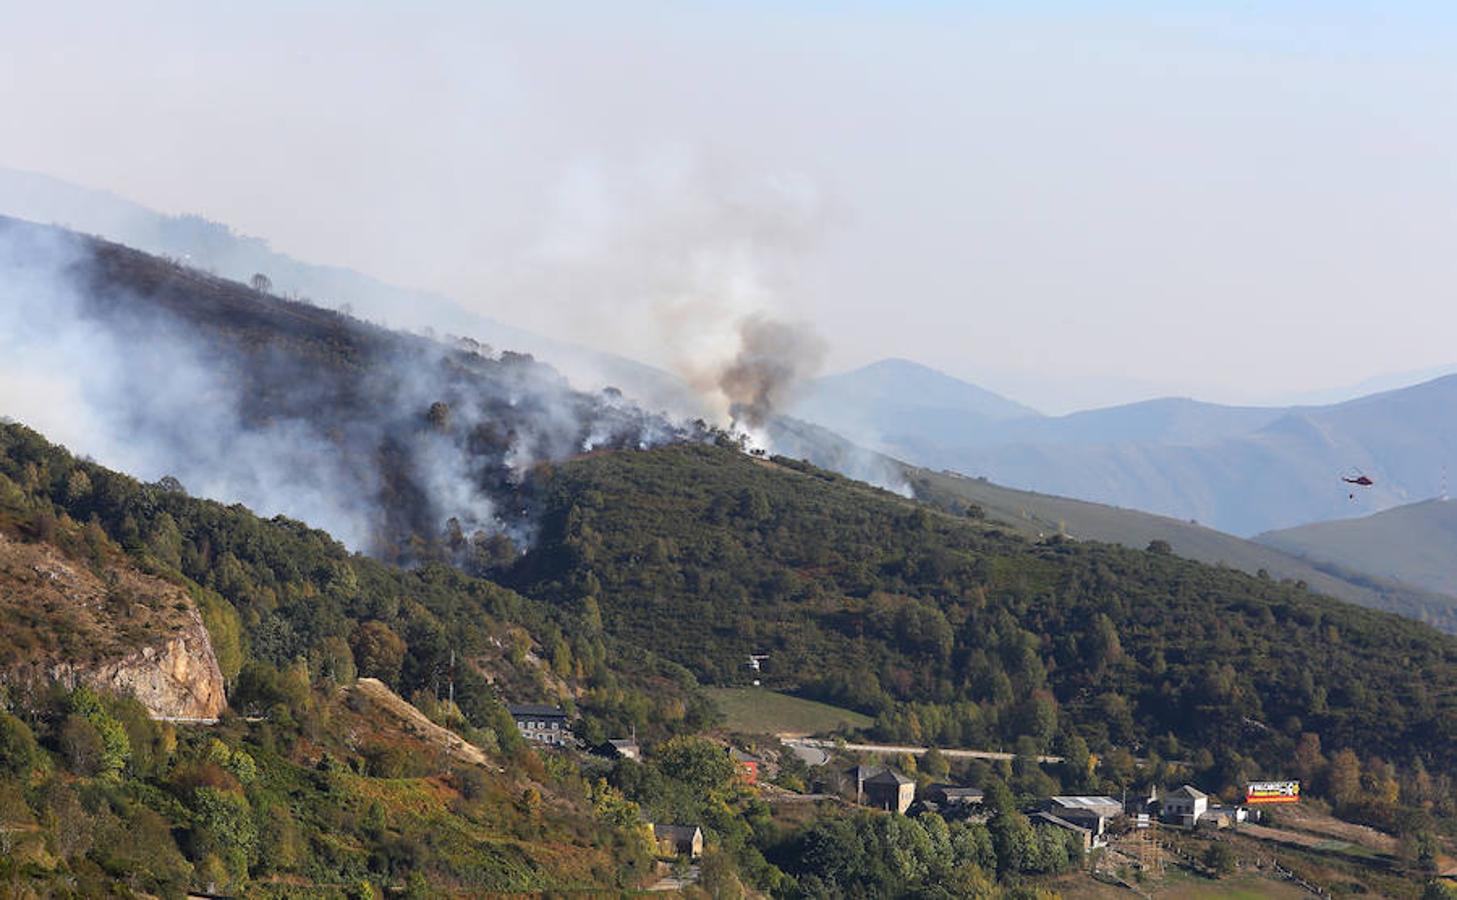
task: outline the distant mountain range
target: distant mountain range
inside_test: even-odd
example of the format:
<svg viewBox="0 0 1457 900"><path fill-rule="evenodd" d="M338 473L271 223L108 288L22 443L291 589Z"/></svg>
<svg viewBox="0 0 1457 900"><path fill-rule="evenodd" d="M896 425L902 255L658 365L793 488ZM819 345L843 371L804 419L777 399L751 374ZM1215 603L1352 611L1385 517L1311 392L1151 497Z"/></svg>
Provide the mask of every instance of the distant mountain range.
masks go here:
<svg viewBox="0 0 1457 900"><path fill-rule="evenodd" d="M918 465L986 477L1001 484L1198 521L1224 531L1248 535L1307 522L1358 515L1436 495L1442 466L1457 460L1457 376L1446 376L1421 384L1327 406L1287 407L1232 407L1180 398L1167 398L1050 418L911 362L889 361L815 383L794 413L839 432L855 442ZM1375 480L1374 487L1349 492L1339 478L1358 469Z"/></svg>
<svg viewBox="0 0 1457 900"><path fill-rule="evenodd" d="M1457 595L1457 504L1449 500L1435 499L1398 507L1361 518L1322 522L1261 534L1256 540L1271 547L1318 564L1334 564L1360 570L1382 578L1431 591Z"/></svg>

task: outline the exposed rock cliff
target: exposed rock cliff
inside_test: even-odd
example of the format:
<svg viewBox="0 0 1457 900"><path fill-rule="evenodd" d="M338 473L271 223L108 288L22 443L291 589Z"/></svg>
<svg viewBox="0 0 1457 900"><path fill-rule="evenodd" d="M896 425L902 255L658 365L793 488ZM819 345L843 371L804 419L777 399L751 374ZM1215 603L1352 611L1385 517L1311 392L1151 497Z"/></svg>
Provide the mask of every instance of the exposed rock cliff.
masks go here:
<svg viewBox="0 0 1457 900"><path fill-rule="evenodd" d="M29 689L51 680L72 687L81 684L134 697L154 716L174 718L213 718L226 706L222 674L200 614L188 593L179 586L135 570L125 558L105 557L89 562L77 561L50 544L20 542L0 534L0 634L0 682Z"/></svg>

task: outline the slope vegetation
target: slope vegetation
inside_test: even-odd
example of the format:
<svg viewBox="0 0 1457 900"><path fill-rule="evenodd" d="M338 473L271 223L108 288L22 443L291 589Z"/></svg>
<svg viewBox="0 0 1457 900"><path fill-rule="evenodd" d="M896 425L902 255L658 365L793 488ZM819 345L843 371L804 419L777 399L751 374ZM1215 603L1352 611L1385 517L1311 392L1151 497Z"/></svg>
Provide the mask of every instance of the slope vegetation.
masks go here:
<svg viewBox="0 0 1457 900"><path fill-rule="evenodd" d="M1382 561L1381 552L1318 553L1300 543L1301 529L1264 535L1255 540L1243 539L1191 522L1057 496L1017 490L952 473L908 468L906 476L917 498L943 507L976 506L989 518L1035 538L1060 534L1074 539L1114 543L1141 550L1156 541L1164 542L1173 553L1199 562L1301 583L1312 591L1360 605L1393 612L1430 624L1450 633L1457 633L1457 579L1432 578L1425 581ZM1432 555L1424 555L1430 575L1440 571L1441 542L1437 532L1427 532L1428 541L1417 540L1411 551L1420 557L1422 546ZM1361 519L1327 524L1338 532Z"/></svg>
<svg viewBox="0 0 1457 900"><path fill-rule="evenodd" d="M1420 624L1320 597L1298 587L1154 553L1064 541L1040 543L938 512L787 459L767 465L718 447L689 445L576 460L540 476L548 510L541 542L510 575L518 589L569 604L586 594L598 598L614 631L682 662L713 683L741 683L748 653L769 653L762 677L770 688L793 689L881 715L877 727L888 737L985 747L1028 735L1044 747L1060 732L1081 732L1093 747L1146 746L1160 735L1279 769L1302 731L1317 732L1329 747L1356 747L1406 758L1414 753L1446 771L1457 763L1457 641Z"/></svg>
<svg viewBox="0 0 1457 900"><path fill-rule="evenodd" d="M173 896L186 890L343 892L365 883L422 894L605 889L634 885L651 863L633 814L601 818L587 786L568 771L550 775L518 735L502 700L558 702L574 709L589 741L634 729L648 740L703 727L712 711L685 670L603 635L599 615L589 606L556 610L439 564L405 572L348 552L325 534L286 519L261 520L242 508L191 498L171 484L146 484L78 459L21 426L0 423L0 522L7 523L5 576L30 585L38 575L45 591L19 594L58 607L51 620L17 615L0 635L0 659L82 661L112 645L148 647L153 632L171 633L185 596L197 598L228 689L229 707L216 731L177 730L150 720L135 699L33 680L0 686L0 827L17 822L37 839L0 863L0 874L19 864L38 889L99 895L129 888ZM456 705L439 700L452 677ZM141 587L168 601L153 610ZM88 609L83 623L67 605Z"/></svg>
<svg viewBox="0 0 1457 900"><path fill-rule="evenodd" d="M1315 523L1258 535L1256 541L1321 566L1341 566L1359 570L1383 578L1432 591L1457 595L1457 503L1435 499L1395 508L1360 518Z"/></svg>
<svg viewBox="0 0 1457 900"><path fill-rule="evenodd" d="M1190 522L1125 508L1005 487L981 478L911 466L853 444L823 427L781 416L770 427L775 446L783 452L922 501L955 514L974 514L1038 540L1052 535L1117 544L1140 550L1159 540L1177 555L1204 563L1301 583L1312 591L1368 607L1394 612L1457 633L1457 597L1433 592L1406 580L1382 578L1358 569L1352 564L1302 559L1272 547Z"/></svg>
<svg viewBox="0 0 1457 900"><path fill-rule="evenodd" d="M266 515L285 514L325 529L354 548L401 563L448 559L478 571L514 555L511 544L530 537L529 499L518 488L532 464L591 450L646 446L703 432L644 411L616 391L579 392L554 370L523 354L496 351L468 339L442 342L396 332L339 313L283 298L114 244L0 217L0 373L1 377L39 385L62 402L27 406L27 424L43 423L77 449L151 480L169 476L210 496L244 503Z"/></svg>

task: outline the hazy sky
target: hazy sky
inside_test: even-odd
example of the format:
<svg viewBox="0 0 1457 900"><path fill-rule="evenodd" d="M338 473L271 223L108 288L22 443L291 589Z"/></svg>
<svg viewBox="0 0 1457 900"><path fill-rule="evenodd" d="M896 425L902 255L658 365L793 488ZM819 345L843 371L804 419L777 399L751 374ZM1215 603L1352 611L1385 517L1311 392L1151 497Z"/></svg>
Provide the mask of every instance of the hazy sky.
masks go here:
<svg viewBox="0 0 1457 900"><path fill-rule="evenodd" d="M404 4L316 3L44 4L0 1L0 165L52 174L172 212L201 212L304 259L343 264L407 285L439 289L500 320L665 363L698 352L692 325L762 309L813 324L835 369L890 356L912 357L1050 410L1173 392L1224 400L1271 399L1396 371L1457 363L1457 11L1448 3L760 3Z"/></svg>

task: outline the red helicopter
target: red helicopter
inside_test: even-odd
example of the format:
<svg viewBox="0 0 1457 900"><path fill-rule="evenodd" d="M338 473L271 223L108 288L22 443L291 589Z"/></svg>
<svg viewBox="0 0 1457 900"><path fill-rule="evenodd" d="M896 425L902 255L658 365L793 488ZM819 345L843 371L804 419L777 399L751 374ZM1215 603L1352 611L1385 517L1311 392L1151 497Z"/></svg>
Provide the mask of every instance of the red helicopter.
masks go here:
<svg viewBox="0 0 1457 900"><path fill-rule="evenodd" d="M1374 480L1358 470L1353 469L1350 473L1342 476L1341 480L1345 483L1352 485L1363 487L1370 487L1374 485ZM1355 492L1353 491L1348 494L1348 499L1355 500Z"/></svg>

